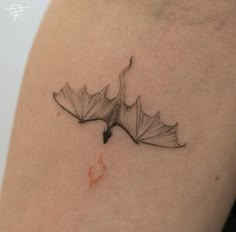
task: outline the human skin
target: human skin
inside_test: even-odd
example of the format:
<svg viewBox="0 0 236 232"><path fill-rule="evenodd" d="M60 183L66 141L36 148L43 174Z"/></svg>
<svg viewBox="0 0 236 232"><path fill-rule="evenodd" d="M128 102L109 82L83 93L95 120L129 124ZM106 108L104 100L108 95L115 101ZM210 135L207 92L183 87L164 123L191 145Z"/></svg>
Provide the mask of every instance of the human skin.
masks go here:
<svg viewBox="0 0 236 232"><path fill-rule="evenodd" d="M235 0L220 1L216 0L202 1L185 0L175 1L111 1L59 0L52 3L39 30L26 67L17 109L0 204L0 232L67 232L111 232L155 232L159 231L172 232L220 232L235 198L236 157L235 153L236 139L236 80L236 44L235 35L236 27ZM75 90L86 84L91 94L100 90L109 83L108 97L116 96L118 89L118 75L133 54L134 64L126 79L126 102L131 105L141 94L144 111L151 114L160 111L162 122L172 125L178 121L178 138L181 143L187 143L186 147L174 149L135 144L123 130L117 127L107 144L102 143L102 134L105 124L100 121L81 124L58 106L51 95L58 91L68 82ZM89 174L98 160L105 166L96 182L91 182Z"/></svg>

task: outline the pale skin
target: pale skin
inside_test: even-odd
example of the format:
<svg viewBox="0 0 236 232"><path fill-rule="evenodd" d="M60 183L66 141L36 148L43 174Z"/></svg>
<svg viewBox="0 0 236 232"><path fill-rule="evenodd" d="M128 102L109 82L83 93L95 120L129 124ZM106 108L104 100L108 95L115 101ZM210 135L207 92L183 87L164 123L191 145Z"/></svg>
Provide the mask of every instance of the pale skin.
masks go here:
<svg viewBox="0 0 236 232"><path fill-rule="evenodd" d="M0 204L0 232L52 232L78 231L87 232L155 232L159 231L172 232L220 232L236 196L236 157L235 153L236 141L236 57L235 53L236 5L234 0L218 1L155 1L91 1L59 0L52 3L42 23L30 55L23 82L14 125ZM145 112L152 113L161 111L162 120L170 124L178 123L178 136L181 143L188 143L184 148L170 149L135 144L119 127L113 129L113 137L104 145L100 134L104 127L103 122L98 121L80 125L58 106L53 99L52 93L58 90L67 82L76 89L86 84L91 92L95 92L110 84L108 96L113 97L118 91L117 74L126 64L132 54L135 58L135 63L126 80L129 93L125 99L130 105L141 94ZM101 171L93 185L87 174L91 168ZM97 160L106 168L96 167Z"/></svg>

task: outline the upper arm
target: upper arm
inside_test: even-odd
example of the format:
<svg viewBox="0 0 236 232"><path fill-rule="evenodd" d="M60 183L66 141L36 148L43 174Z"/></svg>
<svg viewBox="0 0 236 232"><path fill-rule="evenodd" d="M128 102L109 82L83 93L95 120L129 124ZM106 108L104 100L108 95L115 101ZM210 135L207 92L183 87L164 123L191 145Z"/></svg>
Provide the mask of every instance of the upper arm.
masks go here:
<svg viewBox="0 0 236 232"><path fill-rule="evenodd" d="M97 231L154 231L158 230L173 231L177 228L181 231L214 231L220 228L235 196L235 140L236 136L235 112L235 54L232 49L236 45L231 36L234 26L230 20L225 20L225 26L218 30L208 21L204 24L193 24L167 18L155 19L145 13L149 8L111 2L96 5L83 1L71 4L59 1L52 4L37 35L27 66L19 100L11 143L0 208L0 230L8 232L19 231L51 231L80 230L84 232ZM135 64L127 79L126 88L126 101L130 106L140 94L144 111L151 114L160 111L162 120L171 126L178 121L178 137L182 143L188 143L185 147L176 149L162 148L143 144L136 145L121 128L114 128L112 138L104 145L101 138L105 123L99 121L81 125L72 117L55 103L52 94L57 91L68 81L76 90L86 84L91 93L97 92L109 83L108 97L113 98L119 89L117 75L127 62L132 54L135 58ZM92 175L102 176L91 188L91 178L97 178Z"/></svg>

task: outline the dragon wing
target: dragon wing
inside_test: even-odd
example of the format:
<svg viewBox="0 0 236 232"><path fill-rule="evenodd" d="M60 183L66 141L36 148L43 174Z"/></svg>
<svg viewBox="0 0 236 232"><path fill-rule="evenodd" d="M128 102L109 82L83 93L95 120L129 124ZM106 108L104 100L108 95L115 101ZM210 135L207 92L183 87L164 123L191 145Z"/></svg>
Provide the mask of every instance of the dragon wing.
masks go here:
<svg viewBox="0 0 236 232"><path fill-rule="evenodd" d="M117 121L117 125L124 129L136 143L141 143L148 144L156 146L174 148L180 147L185 145L180 145L177 140L177 136L176 132L177 128L177 124L170 126L165 124L161 122L160 117L160 113L154 114L156 115L151 116L143 112L141 104L141 100L139 96L137 100L131 107L124 104L121 107L119 117Z"/></svg>
<svg viewBox="0 0 236 232"><path fill-rule="evenodd" d="M79 119L79 122L83 122L97 120L102 120L108 123L109 119L109 115L110 115L116 101L106 98L106 94L108 86L102 89L101 91L91 95L88 93L85 86L80 89L76 92L67 84L57 93L53 94L55 101L66 111L75 117Z"/></svg>

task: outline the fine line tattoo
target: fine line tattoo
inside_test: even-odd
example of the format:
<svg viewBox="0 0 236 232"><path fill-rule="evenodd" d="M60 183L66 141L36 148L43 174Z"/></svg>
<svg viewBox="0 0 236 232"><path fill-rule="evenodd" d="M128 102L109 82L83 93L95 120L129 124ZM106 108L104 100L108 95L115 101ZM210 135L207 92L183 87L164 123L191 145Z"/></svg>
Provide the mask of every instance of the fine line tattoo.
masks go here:
<svg viewBox="0 0 236 232"><path fill-rule="evenodd" d="M160 119L160 111L154 115L149 115L142 111L141 97L139 96L134 104L130 106L125 103L125 76L132 66L133 62L133 56L130 59L129 65L122 70L119 75L120 87L117 96L112 99L107 98L106 94L109 86L109 84L99 92L90 95L87 91L86 86L84 86L76 92L70 87L68 83L57 93L53 93L54 98L58 105L63 109L79 120L79 123L83 123L91 121L100 120L104 121L106 124L103 134L103 143L106 144L112 135L112 127L118 126L122 128L136 144L142 143L161 147L172 148L177 148L185 146L178 143L177 134L177 123L172 126L164 124Z"/></svg>

